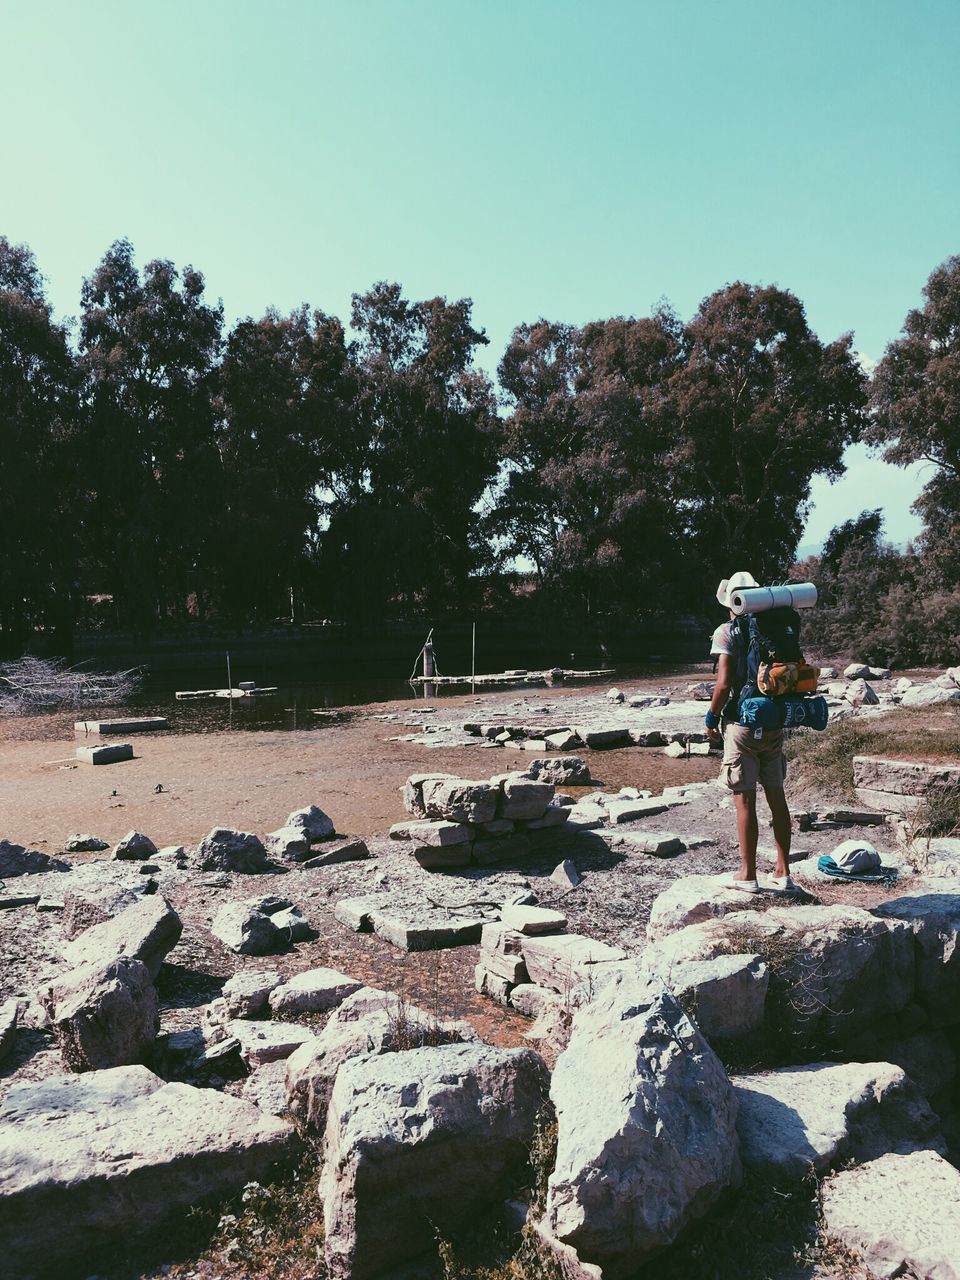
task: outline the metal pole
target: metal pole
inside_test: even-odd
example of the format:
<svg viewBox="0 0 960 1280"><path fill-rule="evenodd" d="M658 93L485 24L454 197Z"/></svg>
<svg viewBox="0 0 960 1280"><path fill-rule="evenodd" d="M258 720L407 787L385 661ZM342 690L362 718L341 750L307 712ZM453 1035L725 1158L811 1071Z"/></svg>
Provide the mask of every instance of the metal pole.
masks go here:
<svg viewBox="0 0 960 1280"><path fill-rule="evenodd" d="M434 647L429 637L423 648L423 674L424 678L432 678L435 674Z"/></svg>
<svg viewBox="0 0 960 1280"><path fill-rule="evenodd" d="M227 675L227 688L232 691L232 687L231 665L229 652L226 653Z"/></svg>
<svg viewBox="0 0 960 1280"><path fill-rule="evenodd" d="M475 694L476 648L476 623L474 620L472 630L472 656L471 679L471 692Z"/></svg>

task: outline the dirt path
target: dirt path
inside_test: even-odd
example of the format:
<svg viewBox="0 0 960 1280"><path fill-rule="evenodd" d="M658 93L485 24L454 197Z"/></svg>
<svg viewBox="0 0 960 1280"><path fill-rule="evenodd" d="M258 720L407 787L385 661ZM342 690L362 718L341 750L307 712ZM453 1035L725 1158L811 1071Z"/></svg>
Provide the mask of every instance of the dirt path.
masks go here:
<svg viewBox="0 0 960 1280"><path fill-rule="evenodd" d="M321 806L344 833L370 837L405 817L397 791L410 773L437 770L477 778L528 766L531 755L518 749L432 748L388 739L403 731L402 724L372 720L374 713L410 712L409 701L359 708L351 719L322 730L135 735L133 761L98 767L74 764L74 714L0 720L0 837L54 852L72 832L91 832L112 843L133 827L146 832L159 846L194 843L216 824L263 833L281 826L288 812L310 802ZM655 749L630 748L586 755L599 782L608 788L632 785L658 791L665 785L714 777L717 763L709 759L672 760ZM442 699L443 712L461 708L464 720L475 713L476 702L469 696ZM552 703L574 694L553 691ZM517 696L505 691L504 703Z"/></svg>

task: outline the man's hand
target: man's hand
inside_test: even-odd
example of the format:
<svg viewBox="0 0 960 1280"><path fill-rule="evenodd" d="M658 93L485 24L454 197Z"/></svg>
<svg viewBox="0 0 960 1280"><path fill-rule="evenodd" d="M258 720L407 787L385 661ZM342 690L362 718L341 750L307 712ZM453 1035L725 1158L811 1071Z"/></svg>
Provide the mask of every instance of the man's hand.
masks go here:
<svg viewBox="0 0 960 1280"><path fill-rule="evenodd" d="M709 744L714 747L720 747L723 743L723 737L719 728L710 728L708 727L706 731L707 733Z"/></svg>

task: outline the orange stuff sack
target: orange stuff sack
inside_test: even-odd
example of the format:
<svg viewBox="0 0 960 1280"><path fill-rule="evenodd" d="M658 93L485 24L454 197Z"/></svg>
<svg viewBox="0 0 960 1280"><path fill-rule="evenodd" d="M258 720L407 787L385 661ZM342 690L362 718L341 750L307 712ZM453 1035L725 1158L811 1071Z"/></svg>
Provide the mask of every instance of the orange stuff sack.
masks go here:
<svg viewBox="0 0 960 1280"><path fill-rule="evenodd" d="M767 696L802 695L812 694L816 691L819 669L811 666L802 661L798 663L769 662L760 664L758 669L757 686L761 693Z"/></svg>

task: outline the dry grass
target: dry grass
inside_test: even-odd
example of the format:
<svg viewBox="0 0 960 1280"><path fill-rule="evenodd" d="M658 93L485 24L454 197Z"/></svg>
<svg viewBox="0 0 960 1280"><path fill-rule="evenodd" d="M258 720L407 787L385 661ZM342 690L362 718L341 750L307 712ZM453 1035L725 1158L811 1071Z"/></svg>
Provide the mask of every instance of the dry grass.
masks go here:
<svg viewBox="0 0 960 1280"><path fill-rule="evenodd" d="M47 660L26 656L18 660L0 664L0 714L21 715L36 712L122 704L139 689L142 679L139 669L116 672L92 672L69 666L62 660Z"/></svg>
<svg viewBox="0 0 960 1280"><path fill-rule="evenodd" d="M960 757L960 708L950 704L945 707L897 709L877 718L853 718L832 723L821 733L800 729L788 735L786 749L790 770L790 781L799 792L815 795L821 803L827 796L849 801L854 798L852 759L856 755L878 755L896 758L955 763Z"/></svg>

